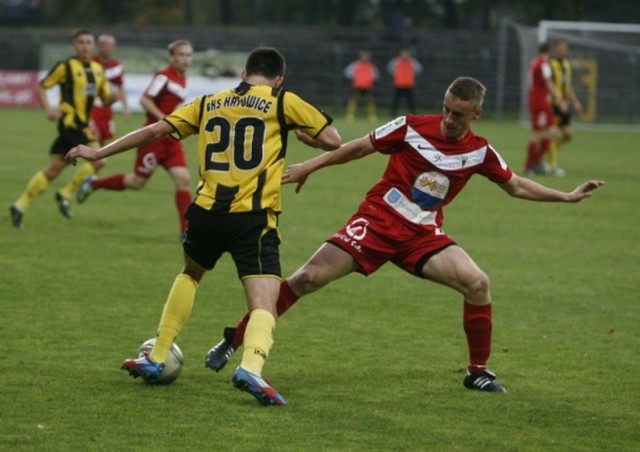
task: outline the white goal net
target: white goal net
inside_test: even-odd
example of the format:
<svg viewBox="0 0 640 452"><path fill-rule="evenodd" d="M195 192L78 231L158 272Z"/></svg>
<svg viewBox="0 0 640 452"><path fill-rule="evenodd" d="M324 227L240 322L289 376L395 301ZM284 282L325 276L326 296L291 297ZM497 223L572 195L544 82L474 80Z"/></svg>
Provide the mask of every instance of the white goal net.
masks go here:
<svg viewBox="0 0 640 452"><path fill-rule="evenodd" d="M640 24L623 24L588 22L542 21L537 28L516 26L521 48L521 74L522 90L520 120L528 121L526 89L526 70L530 61L537 55L537 46L540 42L564 39L569 43L569 57L572 67L572 82L577 95L583 106L584 112L574 115L574 120L579 126L621 127L625 126L638 129L640 125Z"/></svg>

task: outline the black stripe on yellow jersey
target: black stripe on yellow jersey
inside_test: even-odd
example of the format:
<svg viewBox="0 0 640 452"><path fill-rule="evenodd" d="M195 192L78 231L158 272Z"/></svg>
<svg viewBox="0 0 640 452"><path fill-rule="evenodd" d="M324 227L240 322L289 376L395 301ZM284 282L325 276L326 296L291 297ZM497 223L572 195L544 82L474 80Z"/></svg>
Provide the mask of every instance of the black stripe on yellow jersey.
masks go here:
<svg viewBox="0 0 640 452"><path fill-rule="evenodd" d="M264 85L253 85L243 82L238 87L203 96L180 108L164 118L176 131L171 135L176 139L182 139L193 134L199 134L198 150L200 178L194 203L213 213L219 214L258 211L268 209L281 212L280 188L289 131L298 128L315 137L332 122L332 118L294 93Z"/></svg>
<svg viewBox="0 0 640 452"><path fill-rule="evenodd" d="M572 78L570 61L567 59L550 58L549 61L552 73L553 82L564 100L570 102L570 91ZM556 100L554 99L554 105L556 104Z"/></svg>
<svg viewBox="0 0 640 452"><path fill-rule="evenodd" d="M71 57L66 60L58 62L40 82L41 86L47 90L59 84L60 88L60 110L63 115L61 120L64 127L77 129L81 129L88 126L92 107L96 95L106 101L110 89L102 65L94 61L84 63L75 57Z"/></svg>

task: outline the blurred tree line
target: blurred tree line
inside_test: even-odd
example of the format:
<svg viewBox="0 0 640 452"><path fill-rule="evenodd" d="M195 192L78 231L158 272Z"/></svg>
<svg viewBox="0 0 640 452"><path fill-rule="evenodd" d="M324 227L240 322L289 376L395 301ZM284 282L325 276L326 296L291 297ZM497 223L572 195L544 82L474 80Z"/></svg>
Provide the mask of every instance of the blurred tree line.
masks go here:
<svg viewBox="0 0 640 452"><path fill-rule="evenodd" d="M164 26L264 26L275 25L359 26L386 30L391 37L398 36L410 28L461 28L492 29L497 27L501 18L505 17L524 24L535 25L541 20L560 20L640 23L640 0L338 0L71 0L0 0L0 23L5 26L26 26L30 25L55 26L125 25Z"/></svg>

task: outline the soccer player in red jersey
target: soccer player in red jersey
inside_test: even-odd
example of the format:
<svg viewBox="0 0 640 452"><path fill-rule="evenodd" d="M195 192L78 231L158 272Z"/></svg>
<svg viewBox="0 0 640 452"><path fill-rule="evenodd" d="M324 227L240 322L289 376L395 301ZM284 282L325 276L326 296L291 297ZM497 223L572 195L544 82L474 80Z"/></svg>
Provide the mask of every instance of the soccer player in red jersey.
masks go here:
<svg viewBox="0 0 640 452"><path fill-rule="evenodd" d="M551 100L558 104L563 111L567 110L567 105L554 83L551 68L549 64L549 53L550 47L548 43L541 43L538 55L531 63L528 69L529 97L528 104L533 132L532 137L528 144L527 158L525 164L525 172L528 176L545 173L542 158L549 148L551 142L557 134L558 130L555 117L552 110Z"/></svg>
<svg viewBox="0 0 640 452"><path fill-rule="evenodd" d="M133 173L125 174L118 174L102 178L88 177L77 193L77 199L81 204L94 191L100 189L121 191L126 189L141 190L158 166L163 166L171 176L176 186L175 201L179 216L181 239L188 224L184 214L191 202L189 171L183 145L169 136L164 137L139 147ZM192 61L193 50L191 44L185 40L177 40L168 45L169 65L155 75L140 101L147 113L147 120L145 126L155 123L171 113L187 99L186 72Z"/></svg>
<svg viewBox="0 0 640 452"><path fill-rule="evenodd" d="M488 277L471 258L442 228L444 216L443 210L465 186L471 176L477 173L495 183L511 196L534 201L563 202L577 202L591 195L593 190L605 183L599 180L588 180L570 192L561 192L515 174L485 138L475 135L470 127L472 121L480 118L486 89L478 80L468 77L460 77L452 82L445 94L442 115L409 115L400 117L362 137L347 143L337 150L289 167L283 176L283 183L297 183L296 192L300 190L309 175L324 167L340 164L378 152L389 156L389 162L381 179L370 189L358 210L345 225L330 237L303 266L282 282L276 311L280 316L300 298L352 272L370 275L387 262L391 262L412 275L448 286L463 295L463 324L469 351L469 362L463 383L466 388L490 392L506 392L486 366L491 351L492 319L492 303ZM226 328L223 340L211 349L205 364L218 371L223 367L243 340L246 317L234 328ZM298 131L298 138L313 146L313 140Z"/></svg>
<svg viewBox="0 0 640 452"><path fill-rule="evenodd" d="M128 119L131 115L128 104L124 82L124 67L122 63L113 57L116 47L116 40L112 35L105 34L98 36L97 43L98 54L93 57L93 60L101 64L104 68L105 74L110 85L111 91L122 104L124 117ZM111 106L106 106L96 98L92 111L91 122L91 126L101 146L105 145L109 141L113 138L115 131L115 124Z"/></svg>

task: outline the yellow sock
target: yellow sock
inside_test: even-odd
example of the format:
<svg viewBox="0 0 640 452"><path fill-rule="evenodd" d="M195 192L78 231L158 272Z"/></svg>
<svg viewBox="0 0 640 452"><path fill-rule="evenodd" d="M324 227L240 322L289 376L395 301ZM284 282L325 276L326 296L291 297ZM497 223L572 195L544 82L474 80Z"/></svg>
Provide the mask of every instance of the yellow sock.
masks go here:
<svg viewBox="0 0 640 452"><path fill-rule="evenodd" d="M352 123L355 119L355 115L357 110L358 103L358 99L356 97L352 97L348 102L347 104L346 111L346 120Z"/></svg>
<svg viewBox="0 0 640 452"><path fill-rule="evenodd" d="M367 106L367 111L368 119L370 123L374 123L377 122L377 115L375 103L372 101L368 101Z"/></svg>
<svg viewBox="0 0 640 452"><path fill-rule="evenodd" d="M77 168L74 174L69 182L63 187L59 191L63 196L69 199L74 197L75 194L78 189L86 179L89 176L96 173L95 168L89 162L85 162Z"/></svg>
<svg viewBox="0 0 640 452"><path fill-rule="evenodd" d="M264 309L257 309L252 311L245 332L243 357L240 366L249 372L260 375L274 341L273 337L276 321L273 315Z"/></svg>
<svg viewBox="0 0 640 452"><path fill-rule="evenodd" d="M27 209L36 197L46 190L49 185L49 180L46 176L43 171L39 171L30 179L23 193L14 203L17 208L23 212Z"/></svg>
<svg viewBox="0 0 640 452"><path fill-rule="evenodd" d="M558 144L557 140L552 140L550 143L549 148L547 152L548 159L548 163L550 167L557 167L558 163Z"/></svg>
<svg viewBox="0 0 640 452"><path fill-rule="evenodd" d="M172 345L191 313L193 305L194 298L199 284L187 274L180 274L176 278L165 304L158 329L155 345L149 357L155 362L160 363L165 362Z"/></svg>

